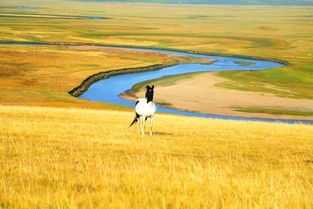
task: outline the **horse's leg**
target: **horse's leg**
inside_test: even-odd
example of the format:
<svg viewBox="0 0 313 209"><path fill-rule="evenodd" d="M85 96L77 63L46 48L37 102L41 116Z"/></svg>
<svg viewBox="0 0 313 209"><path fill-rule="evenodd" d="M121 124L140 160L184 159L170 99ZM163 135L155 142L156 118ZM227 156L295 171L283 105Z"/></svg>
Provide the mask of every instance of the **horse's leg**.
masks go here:
<svg viewBox="0 0 313 209"><path fill-rule="evenodd" d="M143 136L145 133L145 126L146 120L146 116L142 116L142 125L141 130Z"/></svg>
<svg viewBox="0 0 313 209"><path fill-rule="evenodd" d="M150 119L150 136L152 136L152 131L154 119L154 116L151 116Z"/></svg>
<svg viewBox="0 0 313 209"><path fill-rule="evenodd" d="M141 132L141 119L140 121L141 116L140 118L139 116L138 120L137 124L138 122L138 128L140 134Z"/></svg>

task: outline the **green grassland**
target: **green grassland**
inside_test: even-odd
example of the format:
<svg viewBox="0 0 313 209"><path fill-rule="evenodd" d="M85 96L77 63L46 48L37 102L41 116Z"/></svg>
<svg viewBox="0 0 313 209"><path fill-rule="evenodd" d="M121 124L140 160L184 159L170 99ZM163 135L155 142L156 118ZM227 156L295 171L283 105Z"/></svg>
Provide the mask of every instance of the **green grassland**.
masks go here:
<svg viewBox="0 0 313 209"><path fill-rule="evenodd" d="M0 3L4 8L1 13L55 15L88 16L106 17L112 19L99 20L67 19L41 18L1 17L0 32L0 42L16 41L23 42L59 42L92 43L156 48L193 51L205 53L230 54L273 58L287 61L291 64L287 67L257 72L219 72L218 75L232 80L231 84L227 83L220 85L226 88L230 88L251 91L272 92L279 96L284 96L296 98L313 98L313 78L312 74L313 64L313 40L312 36L313 30L312 7L226 6L198 5L176 5L166 6L158 4L131 4L92 2L71 2L58 0L41 2L28 0L23 2L23 5L38 6L39 9L21 10L7 7L15 5L21 5L22 1L5 1ZM292 93L283 95L268 87L264 84L271 84Z"/></svg>
<svg viewBox="0 0 313 209"><path fill-rule="evenodd" d="M288 110L279 109L271 107L266 108L254 107L231 107L233 108L237 111L245 112L249 112L256 113L254 112L262 113L266 113L278 115L284 114L285 115L290 115L307 116L313 116L313 112L312 111L304 112L306 111Z"/></svg>
<svg viewBox="0 0 313 209"><path fill-rule="evenodd" d="M175 85L177 81L184 79L187 79L192 78L193 75L195 75L203 73L204 72L196 72L194 73L190 73L177 75L171 76L167 76L157 79L148 80L143 82L138 83L134 85L133 85L131 89L127 91L127 94L133 96L137 93L142 90L146 87L146 85L166 86Z"/></svg>

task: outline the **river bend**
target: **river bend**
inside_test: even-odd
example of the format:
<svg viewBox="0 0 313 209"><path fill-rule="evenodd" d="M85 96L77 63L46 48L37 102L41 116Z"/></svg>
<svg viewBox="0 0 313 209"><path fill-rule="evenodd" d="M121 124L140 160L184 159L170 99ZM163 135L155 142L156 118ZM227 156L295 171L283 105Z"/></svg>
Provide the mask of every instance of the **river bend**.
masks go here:
<svg viewBox="0 0 313 209"><path fill-rule="evenodd" d="M154 52L167 53L186 56L204 58L213 59L217 61L211 64L181 64L164 68L159 70L143 72L123 74L117 75L104 79L92 84L87 91L82 94L80 98L92 101L104 102L132 107L134 107L135 103L131 101L123 99L118 95L132 88L132 86L138 83L149 80L156 79L163 77L196 72L221 71L231 70L240 71L264 70L272 68L281 67L286 65L277 62L262 60L242 58L215 56L196 54L165 50L138 48L118 47L123 48L141 50ZM274 119L270 119L246 117L227 116L223 115L205 114L201 113L177 110L172 108L162 107L158 106L156 111L161 112L198 117L236 120L258 121L271 122L296 123L305 123L309 124L313 123L313 120L296 120ZM7 43L0 43L0 45L67 45L54 43L52 44L46 43L20 43L11 42ZM255 64L253 65L244 65L238 64L235 62L247 62ZM104 45L96 45L100 47Z"/></svg>

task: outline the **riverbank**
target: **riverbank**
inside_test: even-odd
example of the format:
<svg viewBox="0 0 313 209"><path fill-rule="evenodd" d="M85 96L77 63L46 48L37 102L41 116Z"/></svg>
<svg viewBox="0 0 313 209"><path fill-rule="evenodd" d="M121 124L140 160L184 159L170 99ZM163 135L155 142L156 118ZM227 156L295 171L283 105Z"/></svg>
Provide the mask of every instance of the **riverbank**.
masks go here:
<svg viewBox="0 0 313 209"><path fill-rule="evenodd" d="M160 64L154 64L156 65L144 66L146 67L128 68L120 69L116 70L112 70L104 72L101 72L90 76L84 80L81 84L70 91L69 92L71 95L77 97L81 95L88 90L89 87L94 83L100 80L105 79L112 76L117 75L129 73L133 73L140 72L157 70L162 68L171 66L172 65Z"/></svg>
<svg viewBox="0 0 313 209"><path fill-rule="evenodd" d="M216 73L209 72L207 73L198 73L191 75L186 75L166 77L157 80L149 81L136 85L130 90L120 95L122 98L134 101L139 97L143 97L145 91L143 87L147 84L154 84L158 87L156 89L155 100L158 105L186 111L197 112L208 114L226 115L240 117L266 118L273 119L308 120L313 120L313 116L308 114L313 112L313 100L303 99L297 99L275 96L274 94L266 93L241 91L223 88L219 87L219 84L231 81L230 80L217 76ZM279 114L271 114L264 112L256 112L261 109L276 109L281 110ZM240 106L243 110L246 107L254 107L255 112L241 111ZM278 88L274 86L270 88Z"/></svg>

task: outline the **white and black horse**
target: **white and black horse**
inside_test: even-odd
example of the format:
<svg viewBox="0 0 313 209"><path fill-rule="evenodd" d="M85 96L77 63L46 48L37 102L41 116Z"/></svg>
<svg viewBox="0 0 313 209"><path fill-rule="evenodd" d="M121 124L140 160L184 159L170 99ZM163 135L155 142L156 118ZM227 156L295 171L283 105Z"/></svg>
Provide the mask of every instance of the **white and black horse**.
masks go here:
<svg viewBox="0 0 313 209"><path fill-rule="evenodd" d="M156 111L156 106L154 102L153 103L154 86L153 84L151 88L148 84L146 87L146 91L145 98L139 98L136 103L135 109L136 115L133 121L130 125L130 128L134 123L139 122L138 127L139 125L139 132L140 130L143 136L145 133L145 125L147 118L150 118L150 135L152 135L152 130L154 118ZM142 117L142 126L141 124L140 117Z"/></svg>

